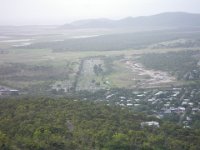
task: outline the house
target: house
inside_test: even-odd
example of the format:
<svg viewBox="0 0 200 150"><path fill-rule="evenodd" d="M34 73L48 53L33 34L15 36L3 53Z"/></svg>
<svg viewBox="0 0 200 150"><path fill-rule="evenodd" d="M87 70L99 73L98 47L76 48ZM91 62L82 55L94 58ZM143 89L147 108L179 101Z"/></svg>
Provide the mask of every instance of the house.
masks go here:
<svg viewBox="0 0 200 150"><path fill-rule="evenodd" d="M127 102L131 102L133 100L127 100Z"/></svg>
<svg viewBox="0 0 200 150"><path fill-rule="evenodd" d="M191 107L195 104L191 102L189 103L188 103Z"/></svg>
<svg viewBox="0 0 200 150"><path fill-rule="evenodd" d="M170 109L168 109L163 112L166 114L171 114L172 113Z"/></svg>
<svg viewBox="0 0 200 150"><path fill-rule="evenodd" d="M164 92L162 91L160 91L156 93L155 96L158 96L164 94Z"/></svg>
<svg viewBox="0 0 200 150"><path fill-rule="evenodd" d="M19 95L19 91L14 89L10 89L12 90L9 90L10 95Z"/></svg>
<svg viewBox="0 0 200 150"><path fill-rule="evenodd" d="M181 93L179 91L174 91L174 94L171 96L176 97Z"/></svg>
<svg viewBox="0 0 200 150"><path fill-rule="evenodd" d="M143 94L138 94L137 97L143 97L145 95Z"/></svg>
<svg viewBox="0 0 200 150"><path fill-rule="evenodd" d="M148 103L149 102L155 101L155 98L150 98L152 99L148 99Z"/></svg>
<svg viewBox="0 0 200 150"><path fill-rule="evenodd" d="M159 128L160 127L159 122L153 121L149 121L151 122L142 122L141 125L142 128L146 126L154 127Z"/></svg>
<svg viewBox="0 0 200 150"><path fill-rule="evenodd" d="M186 109L184 108L186 107L178 107L176 110L177 113L184 113Z"/></svg>
<svg viewBox="0 0 200 150"><path fill-rule="evenodd" d="M5 87L0 87L0 95L19 95L19 91L14 89L4 88Z"/></svg>
<svg viewBox="0 0 200 150"><path fill-rule="evenodd" d="M163 105L166 107L169 107L171 105L168 103Z"/></svg>
<svg viewBox="0 0 200 150"><path fill-rule="evenodd" d="M122 97L118 97L121 99L126 99L126 97L120 96Z"/></svg>
<svg viewBox="0 0 200 150"><path fill-rule="evenodd" d="M198 108L192 108L192 114L195 114L200 111L200 109Z"/></svg>
<svg viewBox="0 0 200 150"><path fill-rule="evenodd" d="M188 103L189 102L183 101L181 105L187 105Z"/></svg>
<svg viewBox="0 0 200 150"><path fill-rule="evenodd" d="M170 107L171 112L174 113L176 112L176 108L172 107Z"/></svg>
<svg viewBox="0 0 200 150"><path fill-rule="evenodd" d="M133 104L129 103L127 103L127 106L133 106Z"/></svg>
<svg viewBox="0 0 200 150"><path fill-rule="evenodd" d="M106 99L108 99L112 97L113 96L115 95L113 94L106 96Z"/></svg>

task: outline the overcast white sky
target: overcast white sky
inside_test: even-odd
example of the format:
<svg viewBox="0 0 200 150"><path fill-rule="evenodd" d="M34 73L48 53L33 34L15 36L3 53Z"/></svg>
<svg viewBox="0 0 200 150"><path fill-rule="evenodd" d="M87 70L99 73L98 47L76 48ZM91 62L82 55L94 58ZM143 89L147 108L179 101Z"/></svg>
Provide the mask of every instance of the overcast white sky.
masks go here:
<svg viewBox="0 0 200 150"><path fill-rule="evenodd" d="M0 0L0 25L29 25L33 24L37 25L42 24L61 24L73 21L74 20L92 18L106 18L117 19L129 16L136 16L151 15L163 12L183 11L185 12L200 13L200 0Z"/></svg>

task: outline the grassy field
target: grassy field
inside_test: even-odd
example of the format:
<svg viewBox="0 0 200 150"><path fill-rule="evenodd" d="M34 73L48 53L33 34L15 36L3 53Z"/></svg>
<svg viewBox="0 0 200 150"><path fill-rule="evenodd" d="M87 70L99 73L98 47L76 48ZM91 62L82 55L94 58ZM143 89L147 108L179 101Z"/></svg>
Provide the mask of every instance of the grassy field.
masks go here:
<svg viewBox="0 0 200 150"><path fill-rule="evenodd" d="M116 31L99 29L93 30L74 30L74 31L58 29L52 30L47 29L46 31L40 29L28 30L23 31L20 30L15 33L10 33L8 29L8 36L4 39L0 39L0 85L4 85L25 91L34 92L51 91L53 86L56 89L66 90L71 88L72 92L77 85L79 90L117 88L130 88L137 87L140 81L142 81L146 78L145 74L141 76L136 70L135 72L126 64L126 60L134 60L142 55L152 53L156 53L178 52L192 50L200 50L198 47L183 48L178 46L194 42L193 40L175 40L158 43L154 43L146 48L142 48L114 49L107 51L99 51L95 50L85 51L67 51L63 50L59 51L52 50L51 48L33 48L35 49L12 46L29 43L48 42L68 40L70 38L74 38L81 42L80 37L86 36L103 35L110 38L115 38L114 34L117 34L117 37L122 35L129 39L129 43L135 38L133 33L137 31L131 31L131 34L127 31ZM103 75L96 76L93 71L94 65L99 63L94 61L89 70L87 65L83 65L83 69L80 71L80 65L83 60L89 60L89 58L100 59L103 69ZM193 33L184 35L191 36L194 34ZM90 38L89 38L82 41L90 41ZM195 39L198 39L198 38L194 32ZM136 36L141 36L137 32ZM126 40L123 40L124 44L126 44ZM147 33L143 33L144 38L146 34ZM156 36L159 32L155 32ZM94 39L99 39L98 36ZM114 39L109 39L114 42ZM171 37L168 35L170 40Z"/></svg>
<svg viewBox="0 0 200 150"><path fill-rule="evenodd" d="M113 69L110 73L105 75L103 80L100 79L100 77L92 77L102 85L104 81L105 83L107 80L109 84L102 87L107 88L111 88L115 87L124 88L131 88L136 86L137 82L137 78L141 80L141 76L139 76L131 71L123 62L123 58L131 59L137 56L150 53L161 53L187 50L185 49L151 49L135 50L113 51L103 52L99 51L69 52L61 52L55 53L48 49L28 49L30 50L22 49L12 49L6 54L0 54L0 68L7 66L12 70L5 75L1 75L0 81L1 85L4 85L18 89L27 90L32 91L32 90L36 91L39 86L41 90L48 91L54 83L59 82L71 80L70 82L73 83L77 72L77 68L81 60L86 58L93 57L100 57L104 56L110 59L119 56L123 56L122 58L114 60L111 63ZM87 85L90 81L89 76L84 76L80 78L80 86L85 85L86 87L83 89L87 89ZM74 63L77 65L69 67L69 63ZM21 68L19 67L17 71L15 64L19 66L25 66ZM41 71L42 68L46 68L46 71ZM35 69L37 67L40 69ZM11 71L15 68L13 72ZM106 68L105 70L110 70ZM136 80L133 80L134 77Z"/></svg>
<svg viewBox="0 0 200 150"><path fill-rule="evenodd" d="M160 53L177 51L194 50L199 50L199 48L172 48L170 49L145 49L139 50L135 49L131 50L115 51L116 50L106 52L104 51L87 51L81 52L83 51L79 51L71 52L73 51L67 52L52 52L52 50L48 49L28 49L30 50L24 49L15 49L9 50L9 53L5 54L0 54L0 64L5 63L29 63L33 64L49 62L53 61L55 64L55 62L59 62L59 63L65 60L67 61L68 60L70 61L86 57L99 56L114 56L123 55L127 56L134 55L150 53Z"/></svg>

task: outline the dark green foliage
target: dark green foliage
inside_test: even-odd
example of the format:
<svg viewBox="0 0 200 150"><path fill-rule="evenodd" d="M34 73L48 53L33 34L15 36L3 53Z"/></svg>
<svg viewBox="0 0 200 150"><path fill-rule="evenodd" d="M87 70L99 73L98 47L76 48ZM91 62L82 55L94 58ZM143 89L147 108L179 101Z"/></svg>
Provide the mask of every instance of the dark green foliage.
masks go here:
<svg viewBox="0 0 200 150"><path fill-rule="evenodd" d="M95 63L93 70L94 72L97 76L103 73L102 65L101 64L97 65Z"/></svg>
<svg viewBox="0 0 200 150"><path fill-rule="evenodd" d="M183 52L178 52L158 53L154 53L142 55L138 60L141 63L148 68L158 70L166 71L177 77L179 79L183 79L188 80L191 76L191 79L199 79L200 71L198 65L197 67L199 52L197 51L181 51Z"/></svg>
<svg viewBox="0 0 200 150"><path fill-rule="evenodd" d="M102 103L95 103L87 101L76 101L64 99L34 98L22 98L20 99L2 99L0 102L0 149L12 149L35 150L63 150L83 150L94 149L98 150L102 149L107 150L152 150L196 150L199 148L200 132L199 130L189 129L183 129L182 127L172 124L161 122L161 128L153 128L149 127L145 128L140 128L140 123L144 121L157 119L148 117L144 115L132 113L127 109L123 109L120 107L111 107L107 106Z"/></svg>

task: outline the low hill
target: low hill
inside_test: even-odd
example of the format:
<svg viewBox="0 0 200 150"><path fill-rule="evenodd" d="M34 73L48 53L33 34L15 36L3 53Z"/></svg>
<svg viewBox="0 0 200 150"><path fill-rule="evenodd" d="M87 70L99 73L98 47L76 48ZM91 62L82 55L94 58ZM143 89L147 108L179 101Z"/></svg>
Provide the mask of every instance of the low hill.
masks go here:
<svg viewBox="0 0 200 150"><path fill-rule="evenodd" d="M63 25L62 28L107 28L111 28L115 27L116 28L135 27L179 27L196 26L200 26L200 14L196 14L181 12L165 12L167 13L163 13L150 16L132 17L124 18L120 20L100 19L95 19L81 20L73 22L72 23Z"/></svg>

